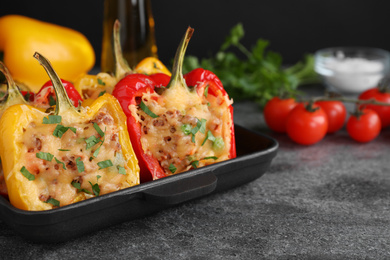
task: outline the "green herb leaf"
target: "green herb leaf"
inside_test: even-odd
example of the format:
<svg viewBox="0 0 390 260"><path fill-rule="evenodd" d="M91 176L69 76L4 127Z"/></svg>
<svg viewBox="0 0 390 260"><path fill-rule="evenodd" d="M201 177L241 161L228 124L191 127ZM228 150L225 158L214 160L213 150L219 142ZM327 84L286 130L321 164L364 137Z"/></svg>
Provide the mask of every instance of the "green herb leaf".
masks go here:
<svg viewBox="0 0 390 260"><path fill-rule="evenodd" d="M42 152L38 152L37 154L36 152L36 157L40 159L41 159L51 162L53 158L55 156L49 153Z"/></svg>
<svg viewBox="0 0 390 260"><path fill-rule="evenodd" d="M117 167L119 172L119 174L126 175L127 173L126 174L126 169L123 167L118 165Z"/></svg>
<svg viewBox="0 0 390 260"><path fill-rule="evenodd" d="M65 132L69 129L71 128L67 127L66 127L62 125L58 124L54 130L53 132L53 136L55 136L59 138L61 138ZM75 128L73 128L74 130L75 133Z"/></svg>
<svg viewBox="0 0 390 260"><path fill-rule="evenodd" d="M201 122L200 120L201 125L199 131L204 134L206 129L206 124L207 120L205 119L201 119Z"/></svg>
<svg viewBox="0 0 390 260"><path fill-rule="evenodd" d="M212 148L217 151L219 151L223 149L225 145L224 141L222 137L216 137L216 139L214 140Z"/></svg>
<svg viewBox="0 0 390 260"><path fill-rule="evenodd" d="M111 160L106 160L104 161L99 162L96 164L100 167L99 170L109 167L113 166L113 164Z"/></svg>
<svg viewBox="0 0 390 260"><path fill-rule="evenodd" d="M76 160L76 165L79 173L81 173L85 171L85 169L83 161L81 161L81 157L78 157Z"/></svg>
<svg viewBox="0 0 390 260"><path fill-rule="evenodd" d="M213 143L215 140L215 138L211 131L208 131L204 140L201 145L203 146L206 142L208 140L212 141Z"/></svg>
<svg viewBox="0 0 390 260"><path fill-rule="evenodd" d="M94 151L93 156L94 157L96 158L98 155L100 151L101 145Z"/></svg>
<svg viewBox="0 0 390 260"><path fill-rule="evenodd" d="M140 107L146 114L153 118L155 118L159 117L159 116L155 114L146 106L142 100L141 99Z"/></svg>
<svg viewBox="0 0 390 260"><path fill-rule="evenodd" d="M191 163L192 167L196 169L196 167L197 169L199 165L199 161L197 160L192 162Z"/></svg>
<svg viewBox="0 0 390 260"><path fill-rule="evenodd" d="M202 158L205 159L206 160L207 159L211 159L216 160L219 158L214 156L208 156L210 157L206 157Z"/></svg>
<svg viewBox="0 0 390 260"><path fill-rule="evenodd" d="M107 91L101 91L98 96L99 97L103 96L106 92Z"/></svg>
<svg viewBox="0 0 390 260"><path fill-rule="evenodd" d="M66 168L65 163L59 160L55 157L54 158L57 163L62 165L63 169L66 170Z"/></svg>
<svg viewBox="0 0 390 260"><path fill-rule="evenodd" d="M71 185L76 188L78 192L84 192L86 193L91 194L93 193L85 189L81 189L81 184L79 182L73 181L72 181Z"/></svg>
<svg viewBox="0 0 390 260"><path fill-rule="evenodd" d="M102 79L98 78L97 81L99 85L105 86L106 85L104 81ZM103 94L106 92L104 91L103 91L100 93L104 92ZM99 95L100 97L100 94Z"/></svg>
<svg viewBox="0 0 390 260"><path fill-rule="evenodd" d="M188 124L182 124L181 127L182 132L186 135L187 135L191 134L191 130L192 130L191 126Z"/></svg>
<svg viewBox="0 0 390 260"><path fill-rule="evenodd" d="M98 181L101 176L99 175L97 175L97 183L95 184L91 184L93 183L89 182L92 188L92 190L95 195L95 196L99 196L100 192L100 187L99 189Z"/></svg>
<svg viewBox="0 0 390 260"><path fill-rule="evenodd" d="M169 167L169 171L170 169L171 173L175 173L177 169L173 164L170 164Z"/></svg>
<svg viewBox="0 0 390 260"><path fill-rule="evenodd" d="M58 149L58 151L71 151L68 149Z"/></svg>
<svg viewBox="0 0 390 260"><path fill-rule="evenodd" d="M105 134L101 129L98 124L94 122L93 125L93 126L100 136L103 137L105 136Z"/></svg>
<svg viewBox="0 0 390 260"><path fill-rule="evenodd" d="M60 202L57 200L53 198L50 198L44 202L54 205L53 206L59 207L60 206Z"/></svg>
<svg viewBox="0 0 390 260"><path fill-rule="evenodd" d="M61 123L62 119L63 118L59 115L48 115L48 117L44 117L42 123L45 124L56 124Z"/></svg>
<svg viewBox="0 0 390 260"><path fill-rule="evenodd" d="M26 166L23 166L20 171L24 177L25 176L29 181L31 181L35 180L35 175L31 174L25 167Z"/></svg>
<svg viewBox="0 0 390 260"><path fill-rule="evenodd" d="M87 150L91 148L95 145L99 143L100 141L101 143L101 140L95 136L92 136L90 137L86 139L85 138L86 145L87 143L86 148Z"/></svg>

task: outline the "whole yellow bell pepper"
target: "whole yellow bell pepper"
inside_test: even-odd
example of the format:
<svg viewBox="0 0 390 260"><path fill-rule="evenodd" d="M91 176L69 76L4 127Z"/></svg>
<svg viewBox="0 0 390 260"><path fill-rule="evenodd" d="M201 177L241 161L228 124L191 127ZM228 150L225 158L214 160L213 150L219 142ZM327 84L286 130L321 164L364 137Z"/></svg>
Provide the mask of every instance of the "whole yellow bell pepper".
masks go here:
<svg viewBox="0 0 390 260"><path fill-rule="evenodd" d="M90 70L95 65L95 54L92 45L84 35L79 32L72 29L45 22L19 15L7 15L0 18L0 49L4 54L4 62L16 82L25 85L36 93L44 83L48 80L48 76L40 67L31 55L36 51L44 54L51 62L56 69L56 71L61 78L69 81L73 81Z"/></svg>
<svg viewBox="0 0 390 260"><path fill-rule="evenodd" d="M38 59L50 75L56 94L57 103L54 114L46 113L26 104L10 106L4 113L0 120L0 151L9 198L12 205L20 209L29 210L48 210L139 184L139 166L130 141L126 123L126 118L117 100L111 94L105 94L80 112L74 107L68 97L60 79L48 62L42 55L37 52L34 56Z"/></svg>

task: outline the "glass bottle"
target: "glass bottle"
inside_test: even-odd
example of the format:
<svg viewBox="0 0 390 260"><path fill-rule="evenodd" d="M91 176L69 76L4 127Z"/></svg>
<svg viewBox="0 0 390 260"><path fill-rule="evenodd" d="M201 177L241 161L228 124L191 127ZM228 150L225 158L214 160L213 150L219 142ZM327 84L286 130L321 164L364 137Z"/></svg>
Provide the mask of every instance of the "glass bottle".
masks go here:
<svg viewBox="0 0 390 260"><path fill-rule="evenodd" d="M120 34L121 43L123 54L128 63L131 68L135 67L143 58L151 56L153 57L157 57L157 49L154 32L154 22L150 0L104 0L103 34L101 60L101 72L114 72L115 64L113 53L113 26L116 19L120 21L121 25Z"/></svg>

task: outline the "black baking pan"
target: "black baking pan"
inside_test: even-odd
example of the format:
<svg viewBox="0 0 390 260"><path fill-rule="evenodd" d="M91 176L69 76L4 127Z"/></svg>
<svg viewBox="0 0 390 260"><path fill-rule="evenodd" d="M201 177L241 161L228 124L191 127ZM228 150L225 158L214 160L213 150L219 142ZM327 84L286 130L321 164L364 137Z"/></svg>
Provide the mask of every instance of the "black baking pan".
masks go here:
<svg viewBox="0 0 390 260"><path fill-rule="evenodd" d="M26 211L15 208L4 198L0 196L0 218L24 238L36 242L52 243L65 241L75 237L93 232L112 225L142 217L147 215L181 203L213 193L229 189L257 179L265 173L278 150L278 143L273 138L257 133L236 125L235 130L236 136L237 158L192 170L111 193L48 211Z"/></svg>

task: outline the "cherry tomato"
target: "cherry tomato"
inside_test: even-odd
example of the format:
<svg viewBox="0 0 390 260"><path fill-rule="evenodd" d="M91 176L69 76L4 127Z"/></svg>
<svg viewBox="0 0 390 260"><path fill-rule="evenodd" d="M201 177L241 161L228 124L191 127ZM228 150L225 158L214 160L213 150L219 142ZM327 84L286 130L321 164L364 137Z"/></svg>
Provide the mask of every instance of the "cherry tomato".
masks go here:
<svg viewBox="0 0 390 260"><path fill-rule="evenodd" d="M315 144L321 140L326 134L328 127L328 123L327 116L323 109L319 105L313 104L311 108L304 104L299 104L291 111L288 117L286 127L288 136L294 141L300 144L307 145Z"/></svg>
<svg viewBox="0 0 390 260"><path fill-rule="evenodd" d="M318 104L323 109L327 116L328 120L328 128L327 133L333 133L341 129L344 125L346 119L347 113L347 111L343 103L339 101L319 101L315 103Z"/></svg>
<svg viewBox="0 0 390 260"><path fill-rule="evenodd" d="M377 113L373 110L367 108L360 111L358 115L351 115L347 123L347 131L351 138L357 141L362 143L371 141L378 136L381 130L381 122L380 118Z"/></svg>
<svg viewBox="0 0 390 260"><path fill-rule="evenodd" d="M268 101L263 110L264 118L268 127L274 131L282 133L286 133L286 124L288 115L297 104L293 98L282 99L278 97L275 97Z"/></svg>
<svg viewBox="0 0 390 260"><path fill-rule="evenodd" d="M360 95L359 99L363 100L374 99L381 102L388 103L390 104L390 93L388 92L382 91L378 88L373 88L368 90L367 90ZM369 104L371 105L365 105L364 104L365 108L374 110L378 115L380 117L382 128L384 128L390 125L390 106L377 105L373 105Z"/></svg>

